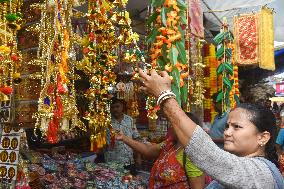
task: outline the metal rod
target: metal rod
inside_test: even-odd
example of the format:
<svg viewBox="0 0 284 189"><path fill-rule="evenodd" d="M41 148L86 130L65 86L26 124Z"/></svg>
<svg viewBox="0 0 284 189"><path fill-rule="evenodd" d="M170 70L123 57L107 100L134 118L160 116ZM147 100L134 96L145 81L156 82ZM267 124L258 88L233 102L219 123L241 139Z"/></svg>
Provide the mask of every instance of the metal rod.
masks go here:
<svg viewBox="0 0 284 189"><path fill-rule="evenodd" d="M212 13L213 16L217 19L220 24L224 24L223 23L220 19L214 12L209 12ZM206 0L202 0L203 4L206 6L209 11L213 11L212 10L209 6L205 1Z"/></svg>

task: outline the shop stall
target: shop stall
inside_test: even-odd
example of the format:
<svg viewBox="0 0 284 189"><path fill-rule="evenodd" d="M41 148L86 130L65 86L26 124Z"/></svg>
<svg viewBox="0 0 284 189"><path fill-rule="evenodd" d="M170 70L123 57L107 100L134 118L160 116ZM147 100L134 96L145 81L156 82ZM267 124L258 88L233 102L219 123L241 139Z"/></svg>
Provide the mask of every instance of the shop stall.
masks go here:
<svg viewBox="0 0 284 189"><path fill-rule="evenodd" d="M264 4L270 1L253 2L251 6L259 6L257 11L244 10L249 4L241 6L237 3L227 6L200 0L154 0L150 1L104 0L80 1L74 0L24 0L1 0L0 5L0 116L1 121L0 164L0 187L24 189L33 188L83 188L140 189L147 188L149 177L154 160L148 160L143 156L134 158L136 169L129 168L124 162L107 162L104 155L122 141L117 140L121 130L115 128L111 109L114 97L124 103L123 113L129 116L131 131L138 133L137 140L146 144L162 144L167 138L170 125L163 114L154 97L141 93L142 83L139 78L138 68L148 72L152 69L159 71L166 71L172 79L171 85L173 94L185 112L194 112L206 126L210 125L217 114L212 97L217 92L216 101L222 103L222 113L226 112L242 101L241 88L239 79L241 70L252 69L256 67L271 71L275 71L274 54L274 41L273 10ZM224 12L229 12L232 17L226 18ZM280 98L271 99L277 102Z"/></svg>

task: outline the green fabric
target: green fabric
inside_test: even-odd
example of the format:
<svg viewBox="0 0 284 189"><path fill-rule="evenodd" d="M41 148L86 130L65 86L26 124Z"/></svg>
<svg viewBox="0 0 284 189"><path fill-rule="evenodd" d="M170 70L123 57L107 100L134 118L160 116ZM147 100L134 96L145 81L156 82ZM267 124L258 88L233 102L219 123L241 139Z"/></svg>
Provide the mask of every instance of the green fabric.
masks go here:
<svg viewBox="0 0 284 189"><path fill-rule="evenodd" d="M188 177L192 178L193 177L198 177L202 175L203 173L202 171L191 162L188 156L186 158L186 169ZM179 163L183 166L183 150L179 150L176 157Z"/></svg>

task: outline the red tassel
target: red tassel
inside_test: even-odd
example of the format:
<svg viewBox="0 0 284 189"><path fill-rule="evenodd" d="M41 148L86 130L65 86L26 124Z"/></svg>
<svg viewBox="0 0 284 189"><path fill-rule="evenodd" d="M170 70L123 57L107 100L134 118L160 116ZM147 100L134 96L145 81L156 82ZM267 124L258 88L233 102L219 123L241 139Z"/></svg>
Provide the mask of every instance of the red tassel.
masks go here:
<svg viewBox="0 0 284 189"><path fill-rule="evenodd" d="M48 87L47 92L49 95L53 94L54 92L54 85L52 84L51 83Z"/></svg>
<svg viewBox="0 0 284 189"><path fill-rule="evenodd" d="M47 135L48 142L53 143L57 143L58 141L58 137L57 137L59 125L59 123L58 119L54 118L49 122L49 125Z"/></svg>
<svg viewBox="0 0 284 189"><path fill-rule="evenodd" d="M59 94L65 94L67 91L66 90L61 83L58 83L57 85L57 89Z"/></svg>
<svg viewBox="0 0 284 189"><path fill-rule="evenodd" d="M60 96L56 96L55 103L56 101L56 106L54 112L54 117L60 119L58 118L62 118L63 114L63 106Z"/></svg>
<svg viewBox="0 0 284 189"><path fill-rule="evenodd" d="M59 94L64 94L68 91L63 87L62 80L59 74L58 73L57 80L57 90Z"/></svg>
<svg viewBox="0 0 284 189"><path fill-rule="evenodd" d="M1 88L0 86L0 92L4 93L5 95L9 95L13 93L13 88L9 86L4 87L3 85Z"/></svg>

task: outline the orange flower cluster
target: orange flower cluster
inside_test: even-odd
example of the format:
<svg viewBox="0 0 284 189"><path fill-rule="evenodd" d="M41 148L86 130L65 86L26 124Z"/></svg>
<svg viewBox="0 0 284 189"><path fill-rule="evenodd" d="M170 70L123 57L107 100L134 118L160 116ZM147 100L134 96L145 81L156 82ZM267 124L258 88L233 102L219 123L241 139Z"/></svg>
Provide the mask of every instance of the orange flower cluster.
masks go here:
<svg viewBox="0 0 284 189"><path fill-rule="evenodd" d="M151 60L152 68L156 69L157 67L157 61L162 55L162 47L165 43L166 45L166 53L168 54L170 50L170 49L173 45L175 46L174 42L181 40L182 36L178 28L180 16L177 14L181 11L177 5L177 4L176 0L166 0L163 5L163 7L166 7L172 9L169 13L165 14L167 15L166 22L164 23L162 22L161 13L162 9L157 7L156 11L159 15L157 17L155 27L160 28L158 29L159 35L156 36L156 40L152 45L150 51L150 56ZM183 71L187 72L188 68L188 66L178 62L174 65L172 65L169 61L165 66L165 70L170 73L172 72L174 66L175 67L181 72ZM183 73L181 81L181 86L183 86L183 82L182 80L188 76L188 74Z"/></svg>
<svg viewBox="0 0 284 189"><path fill-rule="evenodd" d="M185 13L186 5L178 4L177 0L166 0L160 5L153 5L155 11L153 13L149 18L148 22L153 26L152 31L148 38L148 42L151 43L151 47L149 51L149 55L152 69L163 70L167 71L173 80L172 87L178 98L180 105L182 100L187 99L187 93L184 87L188 88L187 87L185 82L189 76L186 55L184 40L184 35L182 31L182 26L188 23L185 18ZM148 118L153 119L157 118L156 112L158 108L155 104L155 100L148 98L147 102Z"/></svg>

